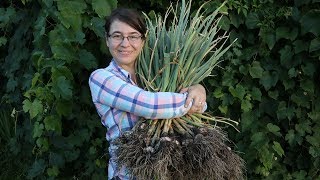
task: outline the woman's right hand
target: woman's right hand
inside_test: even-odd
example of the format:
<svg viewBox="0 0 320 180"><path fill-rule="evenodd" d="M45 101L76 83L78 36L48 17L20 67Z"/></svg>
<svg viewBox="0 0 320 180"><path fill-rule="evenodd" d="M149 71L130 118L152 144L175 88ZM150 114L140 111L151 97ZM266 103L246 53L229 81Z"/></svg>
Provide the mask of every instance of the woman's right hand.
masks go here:
<svg viewBox="0 0 320 180"><path fill-rule="evenodd" d="M192 106L188 112L189 114L196 113L203 113L204 106L206 105L206 93L205 89L202 85L198 84L185 88L184 88L179 92L182 93L188 92L188 96L186 100L185 106L188 107L191 102L192 104Z"/></svg>

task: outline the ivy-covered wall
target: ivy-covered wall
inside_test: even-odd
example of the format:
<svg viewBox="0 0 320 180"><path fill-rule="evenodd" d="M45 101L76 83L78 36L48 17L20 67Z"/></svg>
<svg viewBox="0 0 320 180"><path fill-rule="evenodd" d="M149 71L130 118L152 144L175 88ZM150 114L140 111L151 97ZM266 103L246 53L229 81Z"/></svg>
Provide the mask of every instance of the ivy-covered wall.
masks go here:
<svg viewBox="0 0 320 180"><path fill-rule="evenodd" d="M88 87L88 76L95 68L107 66L110 56L105 45L103 24L105 16L118 6L132 7L145 12L163 13L169 5L169 0L152 0L147 2L139 0L7 0L0 2L0 112L0 179L75 179L104 179L107 175L107 144L105 140L105 131L93 106ZM207 89L209 109L216 115L227 116L240 122L237 133L232 127L226 127L234 148L246 160L247 179L296 179L307 180L320 179L320 21L320 0L229 0L221 12L225 15L221 22L222 28L230 32L230 40L237 38L236 43L224 58L220 68L215 70L212 77L203 82ZM223 1L217 0L205 5L209 12L214 10ZM203 0L193 2L194 9L203 4Z"/></svg>

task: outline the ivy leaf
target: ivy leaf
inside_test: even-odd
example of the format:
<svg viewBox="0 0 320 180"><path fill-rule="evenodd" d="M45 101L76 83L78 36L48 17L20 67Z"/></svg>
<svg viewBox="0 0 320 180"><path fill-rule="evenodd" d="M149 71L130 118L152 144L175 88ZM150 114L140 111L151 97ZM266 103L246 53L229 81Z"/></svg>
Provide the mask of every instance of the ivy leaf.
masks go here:
<svg viewBox="0 0 320 180"><path fill-rule="evenodd" d="M253 89L252 87L251 93L253 100L261 101L262 94L259 88L254 87Z"/></svg>
<svg viewBox="0 0 320 180"><path fill-rule="evenodd" d="M32 179L41 174L45 171L47 165L43 159L36 159L34 163L32 164L31 168L28 172L27 178L28 177L30 179Z"/></svg>
<svg viewBox="0 0 320 180"><path fill-rule="evenodd" d="M268 122L267 127L269 131L270 132L274 134L275 135L280 137L281 136L280 129L278 126L271 123L269 123Z"/></svg>
<svg viewBox="0 0 320 180"><path fill-rule="evenodd" d="M227 114L228 110L228 106L223 106L221 105L217 108L219 109L221 113L226 114Z"/></svg>
<svg viewBox="0 0 320 180"><path fill-rule="evenodd" d="M314 146L310 146L309 150L309 154L313 157L316 158L320 156L320 147L318 146L319 147Z"/></svg>
<svg viewBox="0 0 320 180"><path fill-rule="evenodd" d="M241 115L241 122L242 132L243 132L250 129L251 127L252 129L252 123L254 122L255 118L255 117L252 111L247 111L249 112L243 112Z"/></svg>
<svg viewBox="0 0 320 180"><path fill-rule="evenodd" d="M281 158L284 154L284 151L280 144L281 143L279 143L275 141L273 141L273 147L272 145L273 148L277 153Z"/></svg>
<svg viewBox="0 0 320 180"><path fill-rule="evenodd" d="M294 86L295 88L295 81L294 80L290 78L291 79L285 79L282 81L285 88L285 90L292 89Z"/></svg>
<svg viewBox="0 0 320 180"><path fill-rule="evenodd" d="M31 82L32 86L33 87L34 87L38 81L39 77L40 77L40 73L36 72L33 77L32 80L32 84Z"/></svg>
<svg viewBox="0 0 320 180"><path fill-rule="evenodd" d="M307 177L307 172L303 170L301 170L293 173L293 178L294 176L295 180L306 180L307 179L306 175Z"/></svg>
<svg viewBox="0 0 320 180"><path fill-rule="evenodd" d="M260 21L259 18L258 14L253 12L250 12L247 17L245 23L248 28L249 29L253 29L259 27L257 26Z"/></svg>
<svg viewBox="0 0 320 180"><path fill-rule="evenodd" d="M220 98L224 96L224 92L223 94L222 89L221 87L217 87L214 91L213 93L214 97L219 99Z"/></svg>
<svg viewBox="0 0 320 180"><path fill-rule="evenodd" d="M306 136L307 141L313 146L320 147L320 135L316 136L317 135L312 136L308 135L309 136Z"/></svg>
<svg viewBox="0 0 320 180"><path fill-rule="evenodd" d="M23 101L23 109L25 113L29 112L32 106L32 104L30 100L26 99Z"/></svg>
<svg viewBox="0 0 320 180"><path fill-rule="evenodd" d="M42 0L43 3L49 8L52 6L53 2L53 0Z"/></svg>
<svg viewBox="0 0 320 180"><path fill-rule="evenodd" d="M69 63L73 62L72 61L77 59L76 53L74 47L75 49L75 47L68 43L56 42L51 43L51 39L50 41L50 45L53 55L54 58L56 59L60 59L64 60ZM57 38L59 38L53 35L52 34L51 32L49 33L50 39Z"/></svg>
<svg viewBox="0 0 320 180"><path fill-rule="evenodd" d="M13 92L16 88L18 86L18 82L16 81L14 77L10 77L7 83L6 91L9 92Z"/></svg>
<svg viewBox="0 0 320 180"><path fill-rule="evenodd" d="M69 1L61 0L57 0L57 4L58 8L59 11L64 12L68 14L80 14L84 13L84 11L87 7L86 2L82 0L67 0Z"/></svg>
<svg viewBox="0 0 320 180"><path fill-rule="evenodd" d="M58 17L61 21L62 24L67 28L71 27L76 30L80 30L82 27L82 21L81 14L83 13L87 6L85 2L82 0L73 0L65 1L59 0L57 3L58 9L60 12L58 16Z"/></svg>
<svg viewBox="0 0 320 180"><path fill-rule="evenodd" d="M104 25L105 24L103 19L97 17L93 17L91 20L89 28L94 31L97 36L103 38L104 38L105 34Z"/></svg>
<svg viewBox="0 0 320 180"><path fill-rule="evenodd" d="M263 85L266 90L268 90L272 87L275 86L278 81L279 76L277 72L273 71L271 73L268 71L264 71L262 75L262 77L261 77L259 82Z"/></svg>
<svg viewBox="0 0 320 180"><path fill-rule="evenodd" d="M246 92L245 93L245 89L242 85L238 84L237 83L236 88L233 88L232 85L229 89L229 91L234 97L238 97L239 99L243 99L244 96Z"/></svg>
<svg viewBox="0 0 320 180"><path fill-rule="evenodd" d="M251 101L244 99L246 100L242 100L241 103L241 109L245 112L247 112L251 110L253 106L250 102Z"/></svg>
<svg viewBox="0 0 320 180"><path fill-rule="evenodd" d="M265 31L261 30L261 32L259 34L263 42L264 42L269 46L267 47L271 50L274 46L276 42L276 36L274 32L270 31Z"/></svg>
<svg viewBox="0 0 320 180"><path fill-rule="evenodd" d="M277 118L280 120L281 119L285 119L287 116L287 112L286 103L283 101L281 101L278 106L277 114Z"/></svg>
<svg viewBox="0 0 320 180"><path fill-rule="evenodd" d="M59 115L65 115L65 116L69 115L72 111L72 102L70 101L61 101L61 100L57 102L57 104L56 109Z"/></svg>
<svg viewBox="0 0 320 180"><path fill-rule="evenodd" d="M37 146L41 149L42 152L44 152L48 151L49 147L49 143L47 138L45 137L41 137L37 139L36 142Z"/></svg>
<svg viewBox="0 0 320 180"><path fill-rule="evenodd" d="M8 6L10 7L6 8L6 11L4 8L0 8L0 22L1 22L0 26L2 29L2 23L4 24L8 24L9 21L12 20L12 16L13 18L16 14L15 8L12 7L14 6Z"/></svg>
<svg viewBox="0 0 320 180"><path fill-rule="evenodd" d="M276 41L277 41L282 38L292 40L290 41L294 41L296 38L298 34L298 30L297 28L293 28L293 31L292 28L286 27L278 27L276 30Z"/></svg>
<svg viewBox="0 0 320 180"><path fill-rule="evenodd" d="M59 175L59 170L57 166L53 166L52 168L48 168L47 171L48 176L51 177L55 177Z"/></svg>
<svg viewBox="0 0 320 180"><path fill-rule="evenodd" d="M320 34L320 10L316 9L313 9L308 12L300 19L301 27L302 34L304 34L308 32L310 32L317 36L319 36Z"/></svg>
<svg viewBox="0 0 320 180"><path fill-rule="evenodd" d="M298 71L294 68L290 68L292 69L289 69L288 74L290 78L296 77L298 75Z"/></svg>
<svg viewBox="0 0 320 180"><path fill-rule="evenodd" d="M310 104L310 98L304 93L306 92L304 92L300 90L301 91L298 91L294 94L291 95L290 99L299 106L300 106L304 107L309 108Z"/></svg>
<svg viewBox="0 0 320 180"><path fill-rule="evenodd" d="M291 47L287 45L279 51L280 55L280 61L281 65L282 65L287 68L289 69L291 68L293 64L292 62L292 58L294 54L292 51Z"/></svg>
<svg viewBox="0 0 320 180"><path fill-rule="evenodd" d="M109 14L111 13L112 9L114 9L117 5L117 0L92 0L92 6L94 10L98 15L100 18L104 18L105 17Z"/></svg>
<svg viewBox="0 0 320 180"><path fill-rule="evenodd" d="M308 79L304 80L303 79L300 83L300 87L305 91L310 93L313 94L315 89L314 84L314 82Z"/></svg>
<svg viewBox="0 0 320 180"><path fill-rule="evenodd" d="M295 141L295 135L294 130L290 129L292 130L289 130L285 137L285 140L288 141L289 145L292 146L294 145Z"/></svg>
<svg viewBox="0 0 320 180"><path fill-rule="evenodd" d="M311 40L309 48L309 52L313 52L319 50L320 48L320 38L316 38L312 40Z"/></svg>
<svg viewBox="0 0 320 180"><path fill-rule="evenodd" d="M309 120L305 120L295 125L295 128L298 133L302 136L305 136L306 133L310 133L312 132L311 129L311 122Z"/></svg>
<svg viewBox="0 0 320 180"><path fill-rule="evenodd" d="M49 131L51 130L57 132L59 134L61 134L61 129L62 131L61 125L62 127L61 119L55 116L48 116L44 119L45 129Z"/></svg>
<svg viewBox="0 0 320 180"><path fill-rule="evenodd" d="M56 67L51 69L52 74L51 78L52 76L52 79L54 82L58 80L57 79L61 76L63 76L67 78L68 79L72 80L74 79L73 75L71 71L68 67L64 66L58 66L60 67Z"/></svg>
<svg viewBox="0 0 320 180"><path fill-rule="evenodd" d="M269 98L270 97L273 99L277 100L279 95L279 93L276 89L275 91L268 91Z"/></svg>
<svg viewBox="0 0 320 180"><path fill-rule="evenodd" d="M268 137L266 137L265 133L261 132L255 132L251 137L251 141L252 141L250 145L256 148L259 148L265 144L268 143L269 139L268 141Z"/></svg>
<svg viewBox="0 0 320 180"><path fill-rule="evenodd" d="M305 63L307 64L302 66L302 70L304 74L310 76L311 77L315 74L316 70L316 66L315 68L314 64L310 63Z"/></svg>
<svg viewBox="0 0 320 180"><path fill-rule="evenodd" d="M96 59L91 52L89 52L86 50L82 49L81 51L80 49L79 56L79 61L85 68L89 70L97 67L97 61Z"/></svg>
<svg viewBox="0 0 320 180"><path fill-rule="evenodd" d="M87 6L85 2L81 0L71 1L63 1L59 0L57 4L60 12L60 14L58 17L61 21L63 25L67 28L71 27L76 30L80 30L82 26L81 14L83 13Z"/></svg>
<svg viewBox="0 0 320 180"><path fill-rule="evenodd" d="M257 61L253 61L253 62L250 67L249 70L249 72L252 78L260 78L262 77L263 69L260 64L261 63Z"/></svg>
<svg viewBox="0 0 320 180"><path fill-rule="evenodd" d="M301 52L306 51L308 50L309 44L305 41L299 40L297 40L293 42L294 47L294 51L296 55L297 54Z"/></svg>
<svg viewBox="0 0 320 180"><path fill-rule="evenodd" d="M311 119L315 122L319 122L320 120L320 112L316 110L311 111L313 112L308 113L308 117Z"/></svg>
<svg viewBox="0 0 320 180"><path fill-rule="evenodd" d="M56 79L58 80L53 83L52 91L58 99L61 96L63 99L70 100L72 96L72 88L70 80L66 79L66 77L62 76L60 76Z"/></svg>
<svg viewBox="0 0 320 180"><path fill-rule="evenodd" d="M54 165L59 167L63 167L62 166L65 162L65 161L61 154L56 153L51 151L49 155L49 164Z"/></svg>
<svg viewBox="0 0 320 180"><path fill-rule="evenodd" d="M41 102L37 99L35 99L31 104L31 101L26 99L26 100L23 101L23 108L24 112L29 112L30 116L31 120L32 119L38 115L39 114L43 112L43 106Z"/></svg>
<svg viewBox="0 0 320 180"><path fill-rule="evenodd" d="M37 121L34 125L33 132L33 138L40 137L41 137L44 129L44 126L41 122L41 124L38 122Z"/></svg>
<svg viewBox="0 0 320 180"><path fill-rule="evenodd" d="M226 31L228 31L230 27L231 22L230 21L228 17L226 16L222 16L222 17L219 22L219 26L222 27L220 28Z"/></svg>
<svg viewBox="0 0 320 180"><path fill-rule="evenodd" d="M232 24L237 28L242 24L243 24L243 18L241 18L238 14L230 13L229 16L231 23Z"/></svg>
<svg viewBox="0 0 320 180"><path fill-rule="evenodd" d="M67 162L70 162L75 160L79 157L80 153L80 150L78 149L74 149L71 151L67 151L69 150L64 151L64 155Z"/></svg>
<svg viewBox="0 0 320 180"><path fill-rule="evenodd" d="M7 42L7 38L5 37L0 37L0 47L6 44Z"/></svg>

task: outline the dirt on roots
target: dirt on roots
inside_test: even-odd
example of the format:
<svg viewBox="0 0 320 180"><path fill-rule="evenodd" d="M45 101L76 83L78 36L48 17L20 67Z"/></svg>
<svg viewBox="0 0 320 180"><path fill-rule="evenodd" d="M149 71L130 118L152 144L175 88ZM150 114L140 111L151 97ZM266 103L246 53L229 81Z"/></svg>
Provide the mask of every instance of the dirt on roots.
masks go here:
<svg viewBox="0 0 320 180"><path fill-rule="evenodd" d="M193 138L180 135L171 135L157 139L153 146L147 145L150 139L147 135L147 126L142 126L145 128L137 128L136 130L123 134L115 143L118 147L116 153L118 158L116 162L120 165L126 166L130 174L134 177L140 180L149 180L153 179L162 180L191 180L195 179L222 180L239 180L244 179L244 169L245 171L244 161L233 151L225 144L228 140L225 133L219 128L192 128L195 135Z"/></svg>

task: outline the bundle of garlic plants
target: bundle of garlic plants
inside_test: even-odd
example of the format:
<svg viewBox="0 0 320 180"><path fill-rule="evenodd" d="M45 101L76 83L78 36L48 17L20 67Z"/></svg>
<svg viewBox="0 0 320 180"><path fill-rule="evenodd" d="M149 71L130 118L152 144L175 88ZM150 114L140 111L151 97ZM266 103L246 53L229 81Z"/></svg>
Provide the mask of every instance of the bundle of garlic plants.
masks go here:
<svg viewBox="0 0 320 180"><path fill-rule="evenodd" d="M127 167L131 175L140 179L196 179L200 177L204 179L242 179L244 166L241 158L226 145L227 138L225 134L217 124L222 123L230 125L235 128L236 122L228 118L212 116L209 112L202 114L187 114L179 118L150 120L146 119L141 119L132 132L124 134L118 141L118 163ZM163 18L160 14L154 21L145 14L148 30L147 38L142 52L137 63L137 70L140 86L149 91L156 92L162 91L171 92L178 92L183 88L199 83L209 76L214 68L218 66L220 59L233 43L226 45L229 39L227 32L222 32L219 26L219 20L223 17L219 13L220 8L224 6L225 2L212 13L207 14L203 4L191 17L191 2L183 1L175 7L171 5ZM170 16L171 22L167 22Z"/></svg>

